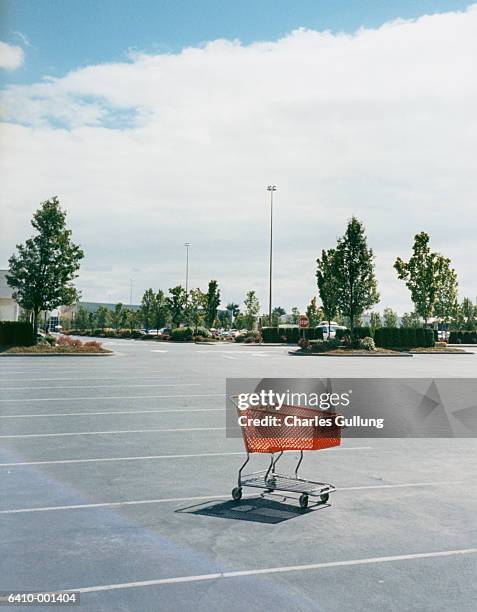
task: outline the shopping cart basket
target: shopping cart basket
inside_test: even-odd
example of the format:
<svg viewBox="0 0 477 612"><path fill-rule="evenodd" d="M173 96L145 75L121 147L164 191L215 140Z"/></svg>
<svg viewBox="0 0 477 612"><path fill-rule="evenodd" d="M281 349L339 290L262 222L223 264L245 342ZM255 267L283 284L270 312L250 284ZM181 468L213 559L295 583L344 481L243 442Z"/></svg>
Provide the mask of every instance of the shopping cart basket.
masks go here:
<svg viewBox="0 0 477 612"><path fill-rule="evenodd" d="M239 421L247 455L246 459L238 471L238 485L232 491L232 498L238 502L242 497L242 488L246 486L262 489L267 493L281 491L299 494L299 503L301 508L307 508L309 497L319 497L322 503L326 503L331 492L336 491L332 484L302 479L297 476L303 459L303 450L319 450L340 445L341 441L341 429L336 423L337 414L307 407L288 405L282 405L278 411L275 405L248 407L244 410L239 409L236 397L229 397L237 410L238 415L245 418ZM277 463L285 451L299 451L300 455L293 476L280 474L276 470ZM249 460L252 453L270 453L270 462L268 469L246 474L242 473ZM329 424L323 425L317 424L317 419L328 419ZM276 417L275 423L266 419Z"/></svg>

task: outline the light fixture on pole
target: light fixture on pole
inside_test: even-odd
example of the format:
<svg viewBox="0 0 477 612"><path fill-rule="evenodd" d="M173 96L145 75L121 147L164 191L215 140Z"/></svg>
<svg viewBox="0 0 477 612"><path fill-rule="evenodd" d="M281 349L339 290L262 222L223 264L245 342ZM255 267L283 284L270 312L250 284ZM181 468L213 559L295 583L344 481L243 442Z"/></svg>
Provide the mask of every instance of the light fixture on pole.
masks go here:
<svg viewBox="0 0 477 612"><path fill-rule="evenodd" d="M191 245L191 243L187 241L184 245L186 248L186 279L185 284L186 298L187 300L188 290L188 286L189 266L189 248Z"/></svg>
<svg viewBox="0 0 477 612"><path fill-rule="evenodd" d="M272 326L272 264L273 242L273 194L278 188L274 185L268 185L267 189L270 193L270 239L269 262L269 315L268 320L269 326Z"/></svg>

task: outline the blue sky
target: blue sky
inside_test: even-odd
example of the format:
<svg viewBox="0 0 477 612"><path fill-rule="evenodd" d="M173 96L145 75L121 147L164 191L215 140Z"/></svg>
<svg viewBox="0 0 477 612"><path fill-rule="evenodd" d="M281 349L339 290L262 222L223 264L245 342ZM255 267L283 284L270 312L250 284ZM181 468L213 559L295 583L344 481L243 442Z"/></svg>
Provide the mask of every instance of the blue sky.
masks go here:
<svg viewBox="0 0 477 612"><path fill-rule="evenodd" d="M0 40L24 47L27 59L21 69L2 76L6 83L31 83L45 75L61 76L70 70L92 64L123 60L128 49L136 49L148 52L176 52L186 46L194 46L217 38L238 39L245 44L262 40L273 41L300 27L323 30L352 32L361 27L377 27L385 22L398 18L412 19L421 15L462 9L471 3L464 0L210 0L0 0L1 12Z"/></svg>

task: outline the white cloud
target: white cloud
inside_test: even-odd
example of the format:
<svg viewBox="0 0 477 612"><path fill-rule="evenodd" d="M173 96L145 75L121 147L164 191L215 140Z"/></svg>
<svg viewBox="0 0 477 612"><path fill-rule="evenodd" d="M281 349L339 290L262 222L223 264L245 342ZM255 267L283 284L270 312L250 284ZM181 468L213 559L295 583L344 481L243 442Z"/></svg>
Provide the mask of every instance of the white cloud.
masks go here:
<svg viewBox="0 0 477 612"><path fill-rule="evenodd" d="M0 68L11 71L11 70L15 70L20 67L23 63L24 59L24 53L22 48L17 46L13 45L0 41Z"/></svg>
<svg viewBox="0 0 477 612"><path fill-rule="evenodd" d="M16 242L24 239L30 229L24 224L39 201L56 193L68 210L75 237L83 244L87 255L80 281L86 299L128 299L132 267L137 295L147 286L167 288L184 280L184 241L191 240L191 285L204 285L212 277L220 281L225 299L238 301L249 288L256 288L265 305L267 286L267 183L277 183L275 259L275 304L304 306L315 291L315 260L322 248L331 247L353 213L366 223L370 244L376 250L382 305L409 309L408 292L391 267L396 255L407 256L415 232L430 231L433 247L451 257L459 274L462 295L477 296L475 223L477 192L475 161L477 145L475 58L477 53L477 7L464 12L425 16L415 21L397 21L373 30L364 28L354 35L298 30L277 41L242 46L238 41L218 40L174 54L132 54L127 62L90 66L28 86L10 86L4 93L6 123L1 131L3 201L8 202L1 231L0 261L6 261Z"/></svg>

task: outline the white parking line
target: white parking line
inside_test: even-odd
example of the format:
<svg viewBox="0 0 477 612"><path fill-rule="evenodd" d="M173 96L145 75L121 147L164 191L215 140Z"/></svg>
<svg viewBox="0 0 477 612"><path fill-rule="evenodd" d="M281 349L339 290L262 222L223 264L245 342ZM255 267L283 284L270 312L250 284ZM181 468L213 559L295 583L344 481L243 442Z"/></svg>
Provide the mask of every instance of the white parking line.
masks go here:
<svg viewBox="0 0 477 612"><path fill-rule="evenodd" d="M212 431L225 430L225 427L209 427L199 428L186 428L164 429L150 429L128 430L93 431L79 432L44 433L38 434L18 434L0 435L0 439L36 438L53 437L82 436L83 435L113 435L118 434L147 433L151 432L160 433L185 432L196 431Z"/></svg>
<svg viewBox="0 0 477 612"><path fill-rule="evenodd" d="M73 401L122 400L143 399L169 398L182 398L205 397L225 397L225 393L217 393L213 394L187 394L165 395L128 396L105 396L69 397L65 397L59 398L55 397L51 398L30 398L0 399L0 402L4 403L9 402L28 402L61 401L69 403Z"/></svg>
<svg viewBox="0 0 477 612"><path fill-rule="evenodd" d="M0 415L0 419L34 418L45 417L58 417L81 416L106 415L113 414L111 415L125 414L129 415L142 414L170 413L193 412L206 412L219 411L224 412L225 408L194 408L172 409L150 410L115 411L87 412L65 413L51 413L11 415Z"/></svg>
<svg viewBox="0 0 477 612"><path fill-rule="evenodd" d="M467 549L460 549L407 554L326 562L289 566L284 566L213 573L209 574L183 576L105 585L86 587L77 587L60 591L65 593L72 592L80 592L81 594L105 591L171 584L197 582L211 580L236 578L248 576L267 575L278 573L299 572L325 569L330 568L355 566L384 563L454 556L476 554L477 548L469 548Z"/></svg>
<svg viewBox="0 0 477 612"><path fill-rule="evenodd" d="M85 385L47 386L34 386L26 389L25 386L19 387L3 387L3 390L22 390L20 391L55 389L86 389L109 388L116 388L121 389L126 388L167 387L178 387L197 386L201 386L201 383L159 383L155 384L139 384L99 385Z"/></svg>
<svg viewBox="0 0 477 612"><path fill-rule="evenodd" d="M29 378L27 383L34 382L58 381L75 380L75 381L82 380L124 380L124 376L120 377L113 376L103 377L82 377L77 376L73 377L66 377L58 378L60 377L48 378ZM128 379L133 380L165 380L178 379L178 377L168 376L128 376ZM21 388L25 389L25 386L21 387ZM7 389L11 387L9 387L3 387ZM55 386L50 388L56 388Z"/></svg>
<svg viewBox="0 0 477 612"><path fill-rule="evenodd" d="M240 455L244 456L244 451L236 452L211 453L189 454L165 455L141 456L120 457L106 458L73 459L55 460L47 460L11 463L0 463L0 468L5 467L13 467L28 466L43 465L89 463L97 462L136 461L166 459L191 458L195 458L217 456ZM373 447L335 447L325 450L328 452L345 451L368 450Z"/></svg>
<svg viewBox="0 0 477 612"><path fill-rule="evenodd" d="M0 510L0 515L55 511L98 508L103 507L116 507L142 505L168 503L195 501L202 501L207 500L211 502L217 499L231 498L230 494L225 494L171 498L166 498L143 500L137 500L110 502L102 502L86 504L25 508L5 510ZM454 485L463 483L456 481L435 481L437 482L417 483L404 483L393 485L382 485L362 486L358 488L362 490L368 489L373 490L383 488L387 489L392 488L413 488L429 486L441 487L443 485L450 484ZM343 487L336 490L337 492L350 491L356 490L356 487ZM256 497L257 493L244 496L244 498L252 497Z"/></svg>

